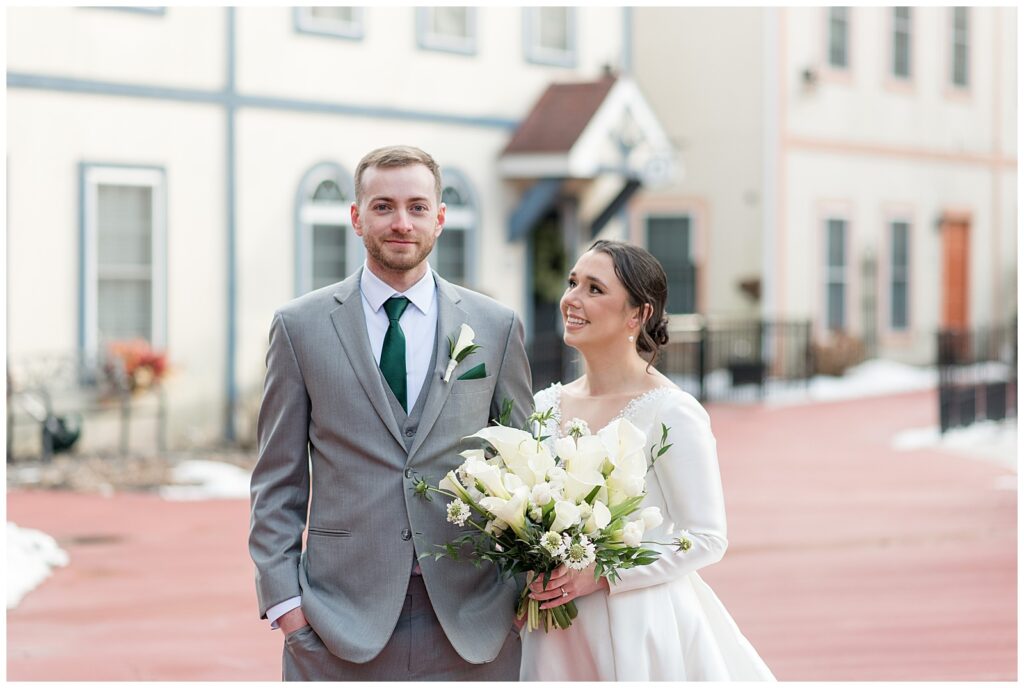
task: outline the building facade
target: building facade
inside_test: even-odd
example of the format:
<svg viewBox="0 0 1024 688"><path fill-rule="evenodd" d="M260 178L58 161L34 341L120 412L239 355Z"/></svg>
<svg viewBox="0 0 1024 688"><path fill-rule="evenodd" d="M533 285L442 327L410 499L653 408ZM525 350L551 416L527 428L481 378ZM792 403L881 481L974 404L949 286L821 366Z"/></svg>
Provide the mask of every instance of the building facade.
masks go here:
<svg viewBox="0 0 1024 688"><path fill-rule="evenodd" d="M9 9L7 26L8 204L8 372L14 376L27 358L72 352L92 361L110 341L141 338L168 354L171 371L165 382L169 445L205 444L219 438L251 440L262 382L268 330L274 308L313 288L336 282L363 263L363 247L348 226L354 168L363 154L380 145L407 143L431 151L444 169L449 222L430 261L448 278L484 292L525 313L530 289L524 240L510 241L506 227L530 179L508 180L497 171L499 157L519 123L546 87L555 82L592 80L623 63L623 8L398 8L129 8L27 7Z"/></svg>
<svg viewBox="0 0 1024 688"><path fill-rule="evenodd" d="M826 342L840 332L860 340L869 354L923 365L934 360L937 328L1003 326L1016 315L1017 248L1016 8L863 7L710 9L652 8L636 11L633 64L636 78L684 159L688 174L669 189L640 192L632 205L631 237L675 257L682 267L677 291L688 294L682 306L709 315L812 321L815 340Z"/></svg>
<svg viewBox="0 0 1024 688"><path fill-rule="evenodd" d="M673 313L753 320L809 320L822 342L841 332L859 338L874 356L930 363L938 326L1001 324L1016 314L1016 10L1012 8L749 8L495 7L139 8L20 7L7 10L8 378L16 378L25 361L51 352L96 361L111 341L141 338L167 353L171 370L164 383L169 446L253 440L271 313L287 300L347 276L363 262L363 247L347 225L354 169L362 154L379 145L406 142L432 152L444 169L448 224L430 261L444 277L489 294L523 314L539 386L572 368L558 342L557 300L566 266L594 237L627 238L650 248L667 266Z"/></svg>

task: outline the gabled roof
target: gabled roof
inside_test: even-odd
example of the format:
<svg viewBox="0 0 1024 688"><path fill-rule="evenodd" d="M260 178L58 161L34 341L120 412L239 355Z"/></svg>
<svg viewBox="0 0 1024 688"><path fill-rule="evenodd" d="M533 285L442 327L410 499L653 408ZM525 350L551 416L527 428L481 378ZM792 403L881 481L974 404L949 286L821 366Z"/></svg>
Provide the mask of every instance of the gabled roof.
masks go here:
<svg viewBox="0 0 1024 688"><path fill-rule="evenodd" d="M612 173L628 178L641 179L645 186L662 182L674 174L675 153L664 129L635 82L627 76L618 76L607 72L595 81L579 83L553 84L546 89L512 136L498 160L498 170L505 179L592 179Z"/></svg>
<svg viewBox="0 0 1024 688"><path fill-rule="evenodd" d="M549 86L516 131L502 154L543 153L566 153L572 148L602 104L616 81L615 75L607 74L597 81L578 83L553 84Z"/></svg>

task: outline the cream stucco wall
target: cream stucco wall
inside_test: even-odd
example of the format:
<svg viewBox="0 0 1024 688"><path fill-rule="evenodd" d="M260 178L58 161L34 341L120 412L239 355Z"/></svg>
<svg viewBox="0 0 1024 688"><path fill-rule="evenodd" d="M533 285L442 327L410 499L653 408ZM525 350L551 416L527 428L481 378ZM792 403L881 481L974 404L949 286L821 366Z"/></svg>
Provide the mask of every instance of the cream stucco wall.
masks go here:
<svg viewBox="0 0 1024 688"><path fill-rule="evenodd" d="M43 353L72 354L78 346L79 238L79 163L159 167L166 171L167 348L173 371L166 384L170 402L169 435L178 444L215 439L218 428L200 420L221 417L226 352L224 267L226 263L222 113L209 106L124 99L113 102L108 98L43 92L9 91L7 97L8 135L8 240L7 347L11 360Z"/></svg>
<svg viewBox="0 0 1024 688"><path fill-rule="evenodd" d="M690 213L696 238L693 249L699 266L698 309L716 315L756 317L757 307L738 288L738 281L761 274L762 132L762 95L759 76L762 47L762 10L750 8L661 8L635 9L634 69L637 81L678 150L684 173L669 188L640 192L631 204L634 241L645 243L645 218L653 214Z"/></svg>
<svg viewBox="0 0 1024 688"><path fill-rule="evenodd" d="M225 73L225 13L222 8L173 6L164 8L164 13L149 13L120 9L81 7L13 7L7 9L7 70L11 71L99 81L135 83L161 87L223 89Z"/></svg>
<svg viewBox="0 0 1024 688"><path fill-rule="evenodd" d="M239 74L238 87L248 93L477 116L487 116L517 119L551 81L597 77L603 64L619 64L621 55L621 7L576 7L578 33L578 60L575 69L528 63L523 56L523 8L493 6L476 8L477 45L475 54L469 55L417 48L416 12L408 7L370 6L363 11L364 37L356 41L296 32L291 8L253 7L238 10Z"/></svg>

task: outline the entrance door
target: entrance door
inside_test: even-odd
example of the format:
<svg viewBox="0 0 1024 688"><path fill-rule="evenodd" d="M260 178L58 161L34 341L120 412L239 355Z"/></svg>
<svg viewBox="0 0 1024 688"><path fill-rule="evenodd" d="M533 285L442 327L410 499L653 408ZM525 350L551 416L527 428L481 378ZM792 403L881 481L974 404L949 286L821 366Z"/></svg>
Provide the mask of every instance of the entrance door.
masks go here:
<svg viewBox="0 0 1024 688"><path fill-rule="evenodd" d="M530 245L532 268L532 342L529 352L534 390L543 389L553 382L563 379L566 351L562 339L562 328L559 301L564 290L567 263L562 230L556 213L553 211L537 223L530 237Z"/></svg>
<svg viewBox="0 0 1024 688"><path fill-rule="evenodd" d="M943 329L965 330L969 322L968 306L969 284L969 233L970 221L965 217L947 216L942 220L942 302L941 325Z"/></svg>

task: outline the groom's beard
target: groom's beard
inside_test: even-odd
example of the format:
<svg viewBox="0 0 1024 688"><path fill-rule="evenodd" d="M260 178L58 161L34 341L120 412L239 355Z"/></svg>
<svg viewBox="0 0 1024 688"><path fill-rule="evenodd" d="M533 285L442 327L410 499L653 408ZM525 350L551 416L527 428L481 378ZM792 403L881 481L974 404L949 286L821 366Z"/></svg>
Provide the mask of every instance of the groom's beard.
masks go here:
<svg viewBox="0 0 1024 688"><path fill-rule="evenodd" d="M366 233L363 238L367 253L380 265L388 270L402 272L410 270L418 266L428 257L434 246L436 238L429 234L423 242L417 242L414 250L400 253L390 251L385 242L387 238L375 238Z"/></svg>

